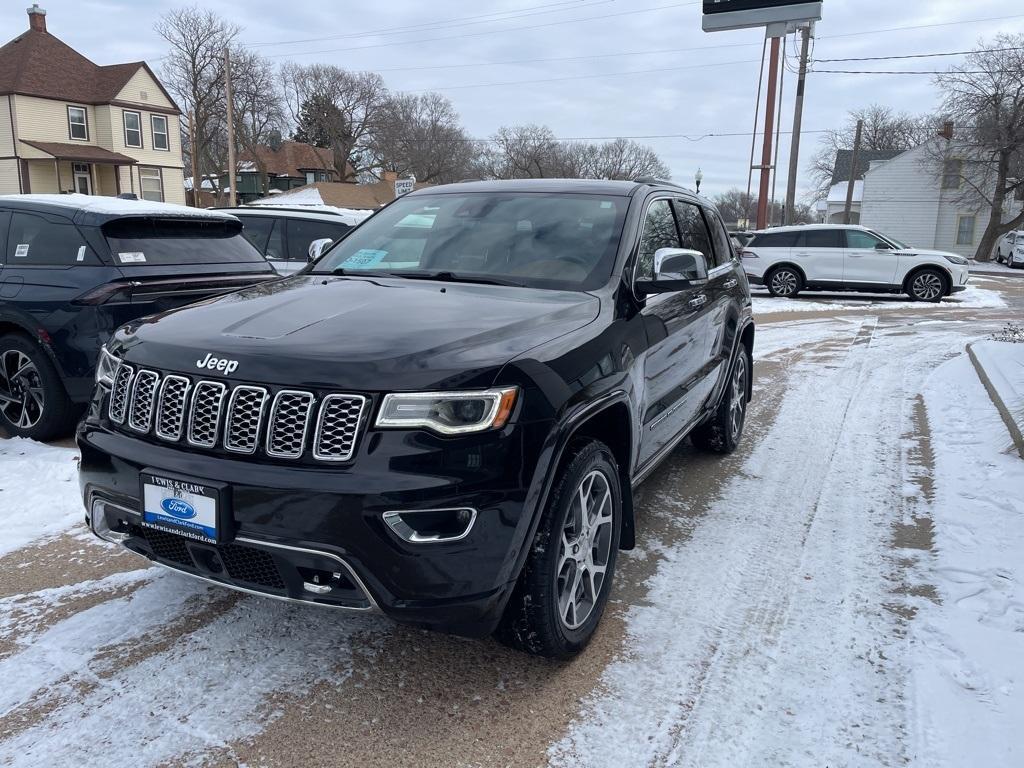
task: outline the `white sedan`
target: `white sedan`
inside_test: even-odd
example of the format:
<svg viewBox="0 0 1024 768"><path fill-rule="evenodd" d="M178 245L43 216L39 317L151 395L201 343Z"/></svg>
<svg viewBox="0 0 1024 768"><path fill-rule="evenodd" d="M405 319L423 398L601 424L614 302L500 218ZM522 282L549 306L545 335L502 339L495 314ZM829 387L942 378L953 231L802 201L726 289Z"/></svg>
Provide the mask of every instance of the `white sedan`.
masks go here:
<svg viewBox="0 0 1024 768"><path fill-rule="evenodd" d="M803 290L830 290L881 293L907 293L913 300L937 302L952 293L965 290L968 279L968 260L957 254L911 247L864 227L849 225L805 225L758 231L742 251L744 269L751 283L766 286L773 296L794 297Z"/></svg>

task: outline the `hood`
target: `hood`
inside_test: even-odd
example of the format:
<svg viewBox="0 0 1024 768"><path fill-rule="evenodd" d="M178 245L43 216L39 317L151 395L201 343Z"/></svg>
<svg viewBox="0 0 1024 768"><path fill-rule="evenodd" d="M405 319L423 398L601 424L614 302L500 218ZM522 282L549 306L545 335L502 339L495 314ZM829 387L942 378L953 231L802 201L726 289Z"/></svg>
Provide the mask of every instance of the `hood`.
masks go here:
<svg viewBox="0 0 1024 768"><path fill-rule="evenodd" d="M587 293L390 278L302 276L270 283L139 321L121 329L115 339L128 361L158 369L249 382L340 391L401 391L490 386L501 366L524 351L589 324L598 316L599 299Z"/></svg>

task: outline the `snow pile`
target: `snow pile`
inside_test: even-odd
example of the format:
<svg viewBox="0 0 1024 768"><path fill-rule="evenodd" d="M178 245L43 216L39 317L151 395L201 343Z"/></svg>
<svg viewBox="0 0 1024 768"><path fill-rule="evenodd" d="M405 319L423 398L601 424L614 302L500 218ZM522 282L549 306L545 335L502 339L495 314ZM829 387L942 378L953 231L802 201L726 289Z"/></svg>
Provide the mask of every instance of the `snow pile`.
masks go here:
<svg viewBox="0 0 1024 768"><path fill-rule="evenodd" d="M3 532L0 536L0 556L10 553L36 540L58 535L84 520L84 506L79 492L76 450L49 446L29 440L16 439L0 439L0 517L3 523Z"/></svg>
<svg viewBox="0 0 1024 768"><path fill-rule="evenodd" d="M5 199L21 199L35 202L72 208L102 215L123 216L158 216L191 217L234 220L233 216L228 213L173 204L93 195L76 194L51 194L14 195L0 196L0 200Z"/></svg>
<svg viewBox="0 0 1024 768"><path fill-rule="evenodd" d="M923 576L937 587L937 602L922 600L911 637L918 651L914 671L915 696L912 705L918 712L915 736L919 765L1014 767L1024 764L1021 730L1024 719L1024 584L1024 462L1007 449L1007 431L966 357L959 357L941 367L924 393L935 451L934 557Z"/></svg>
<svg viewBox="0 0 1024 768"><path fill-rule="evenodd" d="M313 186L293 191L280 193L253 201L249 205L260 206L264 205L291 206L325 206L326 204L317 188Z"/></svg>

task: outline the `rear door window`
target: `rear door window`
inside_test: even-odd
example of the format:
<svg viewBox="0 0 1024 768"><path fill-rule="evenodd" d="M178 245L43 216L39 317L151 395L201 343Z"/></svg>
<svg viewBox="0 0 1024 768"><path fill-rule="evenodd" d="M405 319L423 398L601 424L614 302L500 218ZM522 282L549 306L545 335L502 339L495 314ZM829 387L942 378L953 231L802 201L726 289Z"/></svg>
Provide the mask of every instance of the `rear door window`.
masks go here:
<svg viewBox="0 0 1024 768"><path fill-rule="evenodd" d="M838 249L846 247L842 235L842 231L837 229L824 229L822 230L807 230L801 233L797 242L797 247L811 248Z"/></svg>
<svg viewBox="0 0 1024 768"><path fill-rule="evenodd" d="M268 241L276 222L275 218L260 216L241 216L239 217L243 224L243 235L256 249L262 253L266 253Z"/></svg>
<svg viewBox="0 0 1024 768"><path fill-rule="evenodd" d="M153 217L138 217L111 220L100 228L111 250L115 263L120 266L182 265L195 264L221 264L247 262L264 262L264 257L242 234L242 224L236 220L203 219L195 218L174 219Z"/></svg>
<svg viewBox="0 0 1024 768"><path fill-rule="evenodd" d="M733 256L731 239L720 217L715 211L705 208L704 213L711 235L714 248L714 265L719 266L731 262Z"/></svg>
<svg viewBox="0 0 1024 768"><path fill-rule="evenodd" d="M772 232L756 234L749 243L747 247L772 248L790 248L795 246L798 237L800 233L794 231L790 232Z"/></svg>
<svg viewBox="0 0 1024 768"><path fill-rule="evenodd" d="M309 247L312 242L319 239L330 239L335 242L344 235L352 227L340 222L330 222L307 219L287 219L287 247L289 260L305 262L309 257Z"/></svg>
<svg viewBox="0 0 1024 768"><path fill-rule="evenodd" d="M12 214L7 242L6 260L7 266L52 266L69 267L81 264L95 265L99 262L75 225L69 220L59 216L33 214L16 211Z"/></svg>

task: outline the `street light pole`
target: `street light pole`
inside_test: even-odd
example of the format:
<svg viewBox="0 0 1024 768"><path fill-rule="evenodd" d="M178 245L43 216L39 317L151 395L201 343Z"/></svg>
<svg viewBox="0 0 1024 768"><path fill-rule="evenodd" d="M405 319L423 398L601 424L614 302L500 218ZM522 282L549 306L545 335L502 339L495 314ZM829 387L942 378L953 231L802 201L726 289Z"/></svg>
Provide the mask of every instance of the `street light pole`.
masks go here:
<svg viewBox="0 0 1024 768"><path fill-rule="evenodd" d="M703 174L699 166L695 175L696 189L697 194L701 193L700 192L700 188L703 178Z"/></svg>

